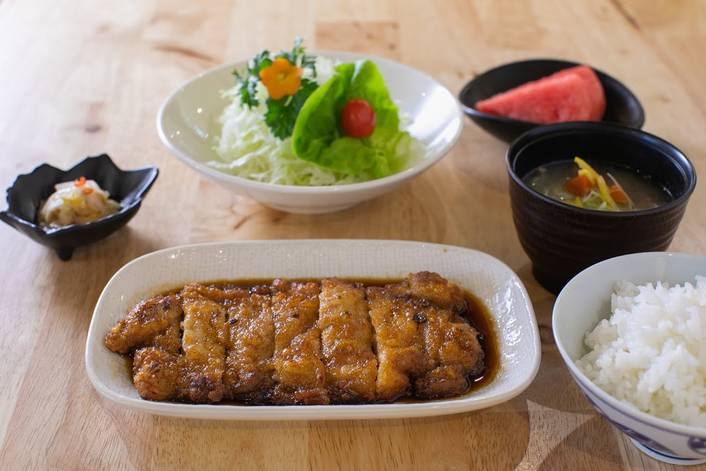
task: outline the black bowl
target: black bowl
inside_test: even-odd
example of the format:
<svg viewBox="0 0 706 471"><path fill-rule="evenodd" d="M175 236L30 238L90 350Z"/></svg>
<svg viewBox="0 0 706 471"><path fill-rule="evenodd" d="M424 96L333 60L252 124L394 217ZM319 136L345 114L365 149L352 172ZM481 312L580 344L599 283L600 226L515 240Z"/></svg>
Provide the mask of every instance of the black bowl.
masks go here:
<svg viewBox="0 0 706 471"><path fill-rule="evenodd" d="M507 152L507 162L513 219L521 243L532 262L534 277L549 291L556 293L577 273L597 262L623 254L666 250L676 232L696 183L695 170L688 158L678 149L664 140L642 131L613 124L577 122L543 126L525 133L512 143ZM627 166L649 176L655 183L663 185L675 197L672 201L654 208L643 210L616 212L582 209L545 196L528 186L522 179L532 170L541 165L560 160L570 160L577 155L590 161L607 162Z"/></svg>
<svg viewBox="0 0 706 471"><path fill-rule="evenodd" d="M505 64L482 73L466 84L459 94L459 99L467 116L487 132L506 142L510 142L526 131L542 125L535 123L484 113L474 109L477 102L531 81L550 75L560 70L579 65L575 62L551 59L533 59ZM615 123L638 129L643 126L645 119L644 111L641 104L632 92L619 81L603 72L594 68L604 89L606 97L606 109L602 121Z"/></svg>
<svg viewBox="0 0 706 471"><path fill-rule="evenodd" d="M11 187L7 189L8 210L0 212L0 219L32 239L57 251L58 256L63 260L70 259L75 248L91 243L106 237L127 223L137 213L144 195L148 192L158 175L158 168L150 167L129 171L123 171L116 166L107 154L94 157L88 157L68 170L64 171L47 164L41 165L28 174L19 175ZM82 176L95 180L100 187L109 192L112 198L120 202L121 207L118 212L91 223L67 226L62 228L50 228L40 226L37 219L40 204L52 194L57 183L75 180Z"/></svg>

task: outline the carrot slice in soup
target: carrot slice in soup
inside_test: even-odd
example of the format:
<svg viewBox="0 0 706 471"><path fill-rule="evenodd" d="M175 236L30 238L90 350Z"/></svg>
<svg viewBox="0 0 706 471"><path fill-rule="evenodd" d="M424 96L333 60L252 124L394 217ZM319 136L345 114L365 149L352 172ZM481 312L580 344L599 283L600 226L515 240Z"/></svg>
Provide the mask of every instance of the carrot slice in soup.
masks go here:
<svg viewBox="0 0 706 471"><path fill-rule="evenodd" d="M611 185L609 194L616 203L624 205L629 203L629 199L626 193L620 188L616 185Z"/></svg>
<svg viewBox="0 0 706 471"><path fill-rule="evenodd" d="M591 182L587 176L583 175L579 175L566 182L565 187L566 191L572 194L572 195L582 197L587 195L590 191L592 186Z"/></svg>

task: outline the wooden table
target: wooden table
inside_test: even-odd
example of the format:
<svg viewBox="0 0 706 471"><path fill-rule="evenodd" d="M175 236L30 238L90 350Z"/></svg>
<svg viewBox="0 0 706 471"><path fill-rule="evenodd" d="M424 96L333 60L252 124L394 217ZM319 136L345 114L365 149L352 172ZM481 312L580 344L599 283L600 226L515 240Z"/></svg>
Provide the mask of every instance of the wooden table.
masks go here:
<svg viewBox="0 0 706 471"><path fill-rule="evenodd" d="M637 452L624 437L593 412L570 379L553 344L550 319L554 298L535 282L511 221L504 160L506 146L469 123L457 147L438 165L396 193L335 215L299 216L274 211L218 188L175 160L158 141L154 123L159 104L176 86L206 68L249 56L263 48L285 48L300 34L310 48L361 51L395 59L430 73L455 92L475 74L500 63L528 57L562 57L590 63L628 83L645 104L647 129L680 146L705 176L704 131L706 127L706 2L661 0L540 1L526 2L481 0L471 1L223 1L147 0L127 2L0 0L0 178L8 187L16 175L44 162L66 167L85 156L109 152L122 167L159 166L161 175L137 217L115 236L80 251L68 263L4 225L0 230L0 307L0 469L282 469L471 469L669 469ZM484 411L429 419L375 421L264 423L195 421L164 418L123 410L98 396L85 374L83 356L86 334L96 300L111 275L132 258L163 247L199 241L314 237L321 238L386 238L428 241L472 247L499 257L520 274L533 299L542 334L543 360L536 380L525 393L505 404ZM706 251L706 193L697 189L671 249L697 253Z"/></svg>

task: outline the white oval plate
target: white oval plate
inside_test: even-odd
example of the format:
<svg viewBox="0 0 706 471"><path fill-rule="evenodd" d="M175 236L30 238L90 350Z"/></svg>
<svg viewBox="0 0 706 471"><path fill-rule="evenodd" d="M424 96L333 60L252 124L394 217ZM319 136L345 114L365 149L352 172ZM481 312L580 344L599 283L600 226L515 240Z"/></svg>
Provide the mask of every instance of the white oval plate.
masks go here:
<svg viewBox="0 0 706 471"><path fill-rule="evenodd" d="M418 242L371 240L294 240L290 241L249 241L212 243L183 246L162 250L137 258L120 269L106 285L95 308L88 334L85 357L87 373L97 392L119 405L155 414L205 419L254 420L294 420L399 418L440 415L463 412L485 408L508 400L522 392L533 380L539 367L541 353L538 329L531 302L521 281L506 265L489 255L471 249ZM139 397L126 370L124 358L108 350L103 343L104 335L140 299L191 281L207 281L220 279L353 277L368 278L402 278L409 273L424 270L437 272L482 299L493 315L500 345L500 371L490 384L457 398L427 402L360 405L290 406L198 405L147 401Z"/></svg>
<svg viewBox="0 0 706 471"><path fill-rule="evenodd" d="M464 124L462 111L454 95L436 80L419 70L390 60L367 55L343 52L314 52L313 55L321 55L345 62L368 59L376 63L384 78L392 97L398 104L400 112L412 119L407 131L425 145L426 156L408 169L386 177L361 183L317 187L268 184L254 181L220 171L208 166L206 162L220 159L212 147L214 134L218 132L217 120L229 102L220 93L234 86L233 70L243 68L247 61L224 65L205 71L183 85L165 100L157 116L157 128L160 139L172 154L201 174L236 193L248 196L262 203L280 210L297 213L323 213L341 210L391 191L430 167L448 153L458 140Z"/></svg>

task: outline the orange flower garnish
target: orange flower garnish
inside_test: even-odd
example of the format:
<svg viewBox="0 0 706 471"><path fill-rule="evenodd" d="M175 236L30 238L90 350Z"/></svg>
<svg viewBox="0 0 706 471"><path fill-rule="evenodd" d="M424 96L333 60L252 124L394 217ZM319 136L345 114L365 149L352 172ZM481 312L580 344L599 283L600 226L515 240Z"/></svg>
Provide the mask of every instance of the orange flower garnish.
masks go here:
<svg viewBox="0 0 706 471"><path fill-rule="evenodd" d="M90 195L93 191L93 189L89 187L85 188L84 188L81 190L84 195Z"/></svg>
<svg viewBox="0 0 706 471"><path fill-rule="evenodd" d="M86 181L86 177L82 176L80 178L74 181L74 185L77 187L80 187L84 185Z"/></svg>
<svg viewBox="0 0 706 471"><path fill-rule="evenodd" d="M292 64L285 58L281 57L275 59L271 65L263 69L259 73L260 79L267 89L269 96L274 100L278 100L286 96L295 95L300 86L301 82L302 69Z"/></svg>

